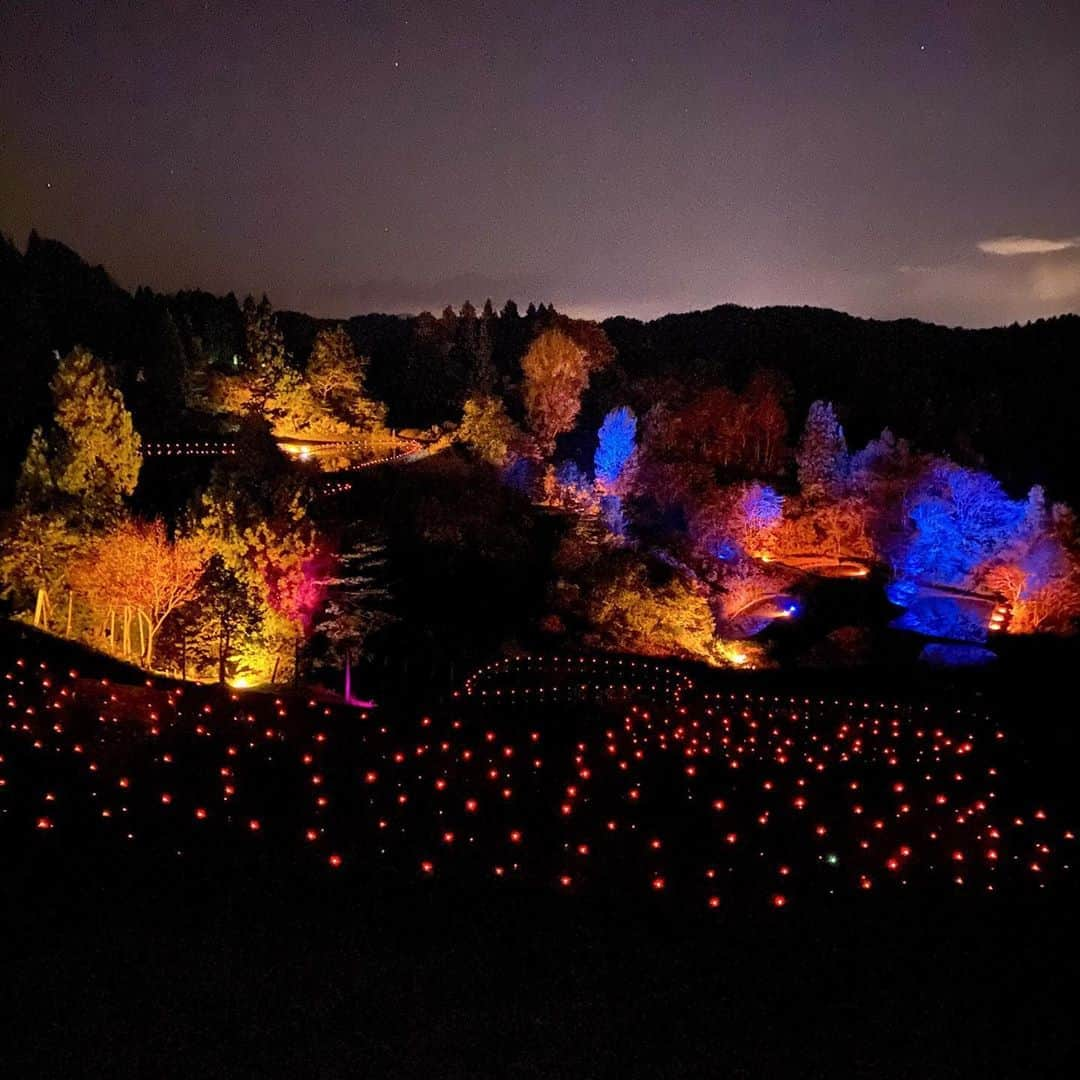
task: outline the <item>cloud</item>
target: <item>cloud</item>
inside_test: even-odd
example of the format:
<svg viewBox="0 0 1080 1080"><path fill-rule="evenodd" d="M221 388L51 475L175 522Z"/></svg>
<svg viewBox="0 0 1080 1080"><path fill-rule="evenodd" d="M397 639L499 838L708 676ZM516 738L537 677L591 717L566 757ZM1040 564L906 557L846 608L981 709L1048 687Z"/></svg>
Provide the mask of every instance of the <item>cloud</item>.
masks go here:
<svg viewBox="0 0 1080 1080"><path fill-rule="evenodd" d="M1012 235L980 241L977 246L984 253L1005 256L1045 254L1080 247L1080 237L1051 239L1018 235Z"/></svg>
<svg viewBox="0 0 1080 1080"><path fill-rule="evenodd" d="M985 258L975 249L950 262L934 265L912 263L896 266L893 273L878 280L866 278L860 293L847 303L850 310L885 318L911 316L951 325L999 326L1080 311L1080 240L1068 246L1026 258Z"/></svg>

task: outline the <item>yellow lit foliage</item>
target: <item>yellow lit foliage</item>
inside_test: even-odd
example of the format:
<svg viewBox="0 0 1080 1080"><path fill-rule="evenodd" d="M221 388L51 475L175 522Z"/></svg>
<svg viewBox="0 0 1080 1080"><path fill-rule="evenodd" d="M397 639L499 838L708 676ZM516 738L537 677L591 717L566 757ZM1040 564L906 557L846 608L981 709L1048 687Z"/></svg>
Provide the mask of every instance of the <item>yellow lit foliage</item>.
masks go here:
<svg viewBox="0 0 1080 1080"><path fill-rule="evenodd" d="M635 559L618 559L612 569L591 591L588 601L588 617L594 628L592 641L606 647L653 657L675 656L697 660L716 666L750 663L754 658L741 643L726 643L717 638L714 620L707 600L676 575L659 584L651 582L646 565Z"/></svg>
<svg viewBox="0 0 1080 1080"><path fill-rule="evenodd" d="M522 361L525 406L529 424L541 453L547 455L553 450L556 437L571 429L578 414L582 394L588 383L589 373L586 350L577 344L565 333L556 328L540 333L532 343Z"/></svg>

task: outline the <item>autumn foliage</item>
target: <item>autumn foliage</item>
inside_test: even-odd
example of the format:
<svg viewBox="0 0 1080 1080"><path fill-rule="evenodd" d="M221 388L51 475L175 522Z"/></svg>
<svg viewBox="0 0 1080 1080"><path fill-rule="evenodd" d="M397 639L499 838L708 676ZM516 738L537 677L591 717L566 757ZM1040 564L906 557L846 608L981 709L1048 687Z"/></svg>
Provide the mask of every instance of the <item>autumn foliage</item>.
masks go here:
<svg viewBox="0 0 1080 1080"><path fill-rule="evenodd" d="M550 454L554 447L556 437L572 428L580 408L581 395L588 383L590 371L587 351L562 330L552 329L543 332L533 341L522 361L525 409L530 429L542 455Z"/></svg>
<svg viewBox="0 0 1080 1080"><path fill-rule="evenodd" d="M101 622L101 633L126 655L135 651L130 619L134 615L139 645L136 655L149 667L153 665L155 639L165 621L171 614L194 597L203 568L203 561L197 544L189 539L169 540L163 522L126 519L89 546L72 564L69 573L73 588L89 601ZM117 614L121 619L122 641L117 641Z"/></svg>

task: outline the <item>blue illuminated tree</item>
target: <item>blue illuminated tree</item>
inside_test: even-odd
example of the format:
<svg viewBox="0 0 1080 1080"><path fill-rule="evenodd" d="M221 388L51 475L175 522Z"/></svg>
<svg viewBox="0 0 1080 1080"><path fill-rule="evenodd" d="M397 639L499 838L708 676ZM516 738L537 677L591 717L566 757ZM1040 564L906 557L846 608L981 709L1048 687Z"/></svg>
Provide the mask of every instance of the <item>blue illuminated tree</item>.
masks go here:
<svg viewBox="0 0 1080 1080"><path fill-rule="evenodd" d="M895 574L901 581L970 587L974 573L980 565L1002 553L1027 525L1028 503L1009 499L994 476L941 460L925 471L910 496L909 519L914 528L891 553Z"/></svg>
<svg viewBox="0 0 1080 1080"><path fill-rule="evenodd" d="M598 434L598 445L594 458L596 480L604 488L611 489L619 482L636 447L636 416L628 406L611 410L605 417Z"/></svg>

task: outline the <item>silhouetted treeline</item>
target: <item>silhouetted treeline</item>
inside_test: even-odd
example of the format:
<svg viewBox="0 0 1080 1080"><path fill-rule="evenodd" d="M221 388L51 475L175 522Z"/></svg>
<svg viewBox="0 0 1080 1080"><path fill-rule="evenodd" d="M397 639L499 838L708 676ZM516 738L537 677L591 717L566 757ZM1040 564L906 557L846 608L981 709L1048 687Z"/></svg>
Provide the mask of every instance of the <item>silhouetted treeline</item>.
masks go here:
<svg viewBox="0 0 1080 1080"><path fill-rule="evenodd" d="M861 445L887 426L923 449L948 453L967 463L986 465L1010 487L1019 491L1041 482L1054 496L1074 500L1080 491L1080 432L1074 416L1080 401L1080 316L1072 315L995 329L948 328L912 320L883 321L863 319L826 309L783 307L751 309L724 304L708 311L671 315L646 323L618 316L602 323L618 355L618 365L605 376L621 383L620 392L610 391L604 397L621 398L636 408L647 407L657 382L699 386L721 383L741 389L755 370L763 368L783 373L793 389L787 405L792 428L796 428L814 400L834 401L851 445ZM593 413L602 416L608 400L597 403Z"/></svg>
<svg viewBox="0 0 1080 1080"><path fill-rule="evenodd" d="M656 401L689 403L705 389L721 385L742 391L756 370L766 369L781 377L791 431L798 429L812 400L833 400L853 446L889 427L926 450L949 453L965 463L984 464L1016 491L1041 482L1055 499L1080 500L1080 433L1072 415L1080 396L1080 317L1072 315L991 330L951 329L910 320L874 321L812 307L748 309L726 304L704 312L670 315L647 323L617 316L601 324L617 356L596 375L584 399L578 430L593 433L607 410L627 403L643 416ZM191 388L211 370L233 371L244 363L244 319L237 298L190 290L163 296L145 288L129 293L62 244L31 234L25 253L0 237L0 394L0 468L6 497L34 426L49 416L48 384L58 359L76 344L85 345L108 362L142 432L151 439L192 432L208 421L190 412ZM422 427L459 418L466 396L485 388L502 397L511 416L521 419L521 359L535 334L556 322L585 335L590 330L543 305L520 311L512 300L498 309L489 302L408 317L380 314L354 316L345 322L359 353L370 358L368 391L387 404L393 427ZM336 322L287 311L276 313L289 364L304 369L317 330Z"/></svg>

